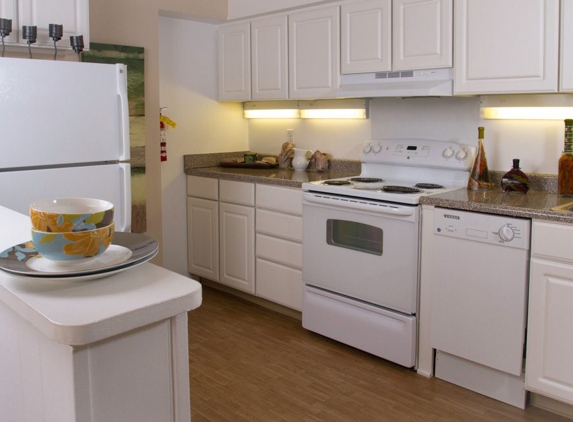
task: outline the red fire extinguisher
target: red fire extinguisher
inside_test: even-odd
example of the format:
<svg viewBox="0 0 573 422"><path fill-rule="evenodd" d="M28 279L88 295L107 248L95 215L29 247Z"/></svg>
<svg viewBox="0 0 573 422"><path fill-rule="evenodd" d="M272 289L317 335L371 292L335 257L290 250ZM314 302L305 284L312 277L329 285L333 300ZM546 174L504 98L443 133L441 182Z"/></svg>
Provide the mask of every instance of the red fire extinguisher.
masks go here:
<svg viewBox="0 0 573 422"><path fill-rule="evenodd" d="M174 128L175 128L177 124L166 116L162 115L162 111L167 108L166 107L160 108L160 158L162 162L167 160L166 132L166 124Z"/></svg>
<svg viewBox="0 0 573 422"><path fill-rule="evenodd" d="M167 153L166 140L165 125L164 123L160 121L160 158L162 162L167 160Z"/></svg>

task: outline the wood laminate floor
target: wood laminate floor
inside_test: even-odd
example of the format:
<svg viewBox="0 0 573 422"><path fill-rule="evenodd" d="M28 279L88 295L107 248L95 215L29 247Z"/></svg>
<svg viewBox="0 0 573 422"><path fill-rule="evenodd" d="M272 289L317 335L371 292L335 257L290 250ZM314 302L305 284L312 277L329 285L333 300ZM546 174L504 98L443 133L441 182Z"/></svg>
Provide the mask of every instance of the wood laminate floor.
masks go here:
<svg viewBox="0 0 573 422"><path fill-rule="evenodd" d="M411 422L495 421L568 422L572 420L532 407L521 410L438 379L427 379L407 369L303 329L300 321L284 316L223 292L204 287L202 307L189 313L190 378L192 422L275 422L289 421L304 422L329 421L336 422Z"/></svg>

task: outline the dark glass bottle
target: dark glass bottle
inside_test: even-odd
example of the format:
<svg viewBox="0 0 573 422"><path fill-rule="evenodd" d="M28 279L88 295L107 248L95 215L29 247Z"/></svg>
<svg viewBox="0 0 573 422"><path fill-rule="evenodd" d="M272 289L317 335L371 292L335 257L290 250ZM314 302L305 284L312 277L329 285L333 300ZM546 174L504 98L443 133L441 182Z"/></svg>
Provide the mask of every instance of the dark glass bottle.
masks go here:
<svg viewBox="0 0 573 422"><path fill-rule="evenodd" d="M564 149L558 163L558 192L559 196L568 197L573 197L573 119L566 119L565 121L564 145Z"/></svg>
<svg viewBox="0 0 573 422"><path fill-rule="evenodd" d="M467 189L472 190L492 189L493 185L490 180L488 165L483 142L484 136L484 127L478 127L478 143L476 155L470 174L468 182Z"/></svg>
<svg viewBox="0 0 573 422"><path fill-rule="evenodd" d="M501 182L501 187L504 192L519 192L525 194L530 188L530 180L524 172L520 170L519 164L520 160L518 159L513 159L513 168L502 177Z"/></svg>

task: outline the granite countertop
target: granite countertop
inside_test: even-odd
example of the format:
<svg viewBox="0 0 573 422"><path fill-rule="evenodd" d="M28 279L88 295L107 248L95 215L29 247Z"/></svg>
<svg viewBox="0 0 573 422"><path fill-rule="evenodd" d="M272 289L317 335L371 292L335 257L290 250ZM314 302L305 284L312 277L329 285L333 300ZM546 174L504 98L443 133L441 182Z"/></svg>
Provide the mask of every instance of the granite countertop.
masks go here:
<svg viewBox="0 0 573 422"><path fill-rule="evenodd" d="M465 188L445 193L421 197L420 204L455 209L567 223L573 224L573 211L551 211L554 207L573 202L573 198L562 198L557 195L556 175L530 174L531 189L527 194L513 193L505 193L499 188L481 191L469 191ZM220 166L221 159L229 157L241 157L245 151L237 152L187 155L184 157L185 173L189 175L301 188L302 183L338 178L356 176L361 173L361 165L359 160L331 160L329 170L325 172L318 172L311 170L297 172L291 169L282 169L278 168L268 169L230 168ZM492 182L498 186L504 172L491 171ZM273 154L258 154L263 157Z"/></svg>
<svg viewBox="0 0 573 422"><path fill-rule="evenodd" d="M241 157L244 152L232 152L228 153L201 154L187 155L184 158L185 175L189 175L239 181L294 187L300 188L303 183L338 178L356 176L360 174L361 168L360 160L331 160L329 170L324 172L319 172L312 170L301 172L290 169L282 169L278 167L269 169L261 169L226 167L221 167L220 163L223 158L234 157ZM262 156L272 156L272 154L258 154Z"/></svg>
<svg viewBox="0 0 573 422"><path fill-rule="evenodd" d="M573 212L565 211L551 211L551 208L573 202L573 198L560 198L557 193L544 191L530 191L526 194L516 193L505 193L498 188L492 190L472 191L465 189L460 189L444 193L422 197L420 201L421 205L432 205L438 207L487 213L567 223L573 224Z"/></svg>

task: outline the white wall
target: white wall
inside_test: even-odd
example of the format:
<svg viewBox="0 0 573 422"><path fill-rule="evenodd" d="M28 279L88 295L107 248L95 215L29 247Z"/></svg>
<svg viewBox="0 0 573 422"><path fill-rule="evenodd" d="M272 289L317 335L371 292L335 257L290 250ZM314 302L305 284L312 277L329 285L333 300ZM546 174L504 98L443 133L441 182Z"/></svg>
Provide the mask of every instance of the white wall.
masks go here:
<svg viewBox="0 0 573 422"><path fill-rule="evenodd" d="M286 129L295 128L294 142L297 147L320 150L330 154L335 158L358 159L361 145L365 140L389 138L417 138L455 141L477 145L477 126L485 126L485 146L489 169L504 171L511 169L513 157L521 159L521 168L527 173L557 174L557 162L563 147L563 121L501 121L480 119L480 97L446 97L442 98L376 98L371 101L370 119L365 121L309 120L249 120L250 149L254 151L279 153L280 146L286 139Z"/></svg>
<svg viewBox="0 0 573 422"><path fill-rule="evenodd" d="M176 129L167 128L167 145L168 161L161 163L161 168L163 235L163 267L187 276L186 179L183 166L183 156L187 154L241 150L248 149L247 125L242 116L242 104L225 103L217 103L217 59L216 26L211 24L165 17L159 17L160 103L168 108L163 113L177 123Z"/></svg>

